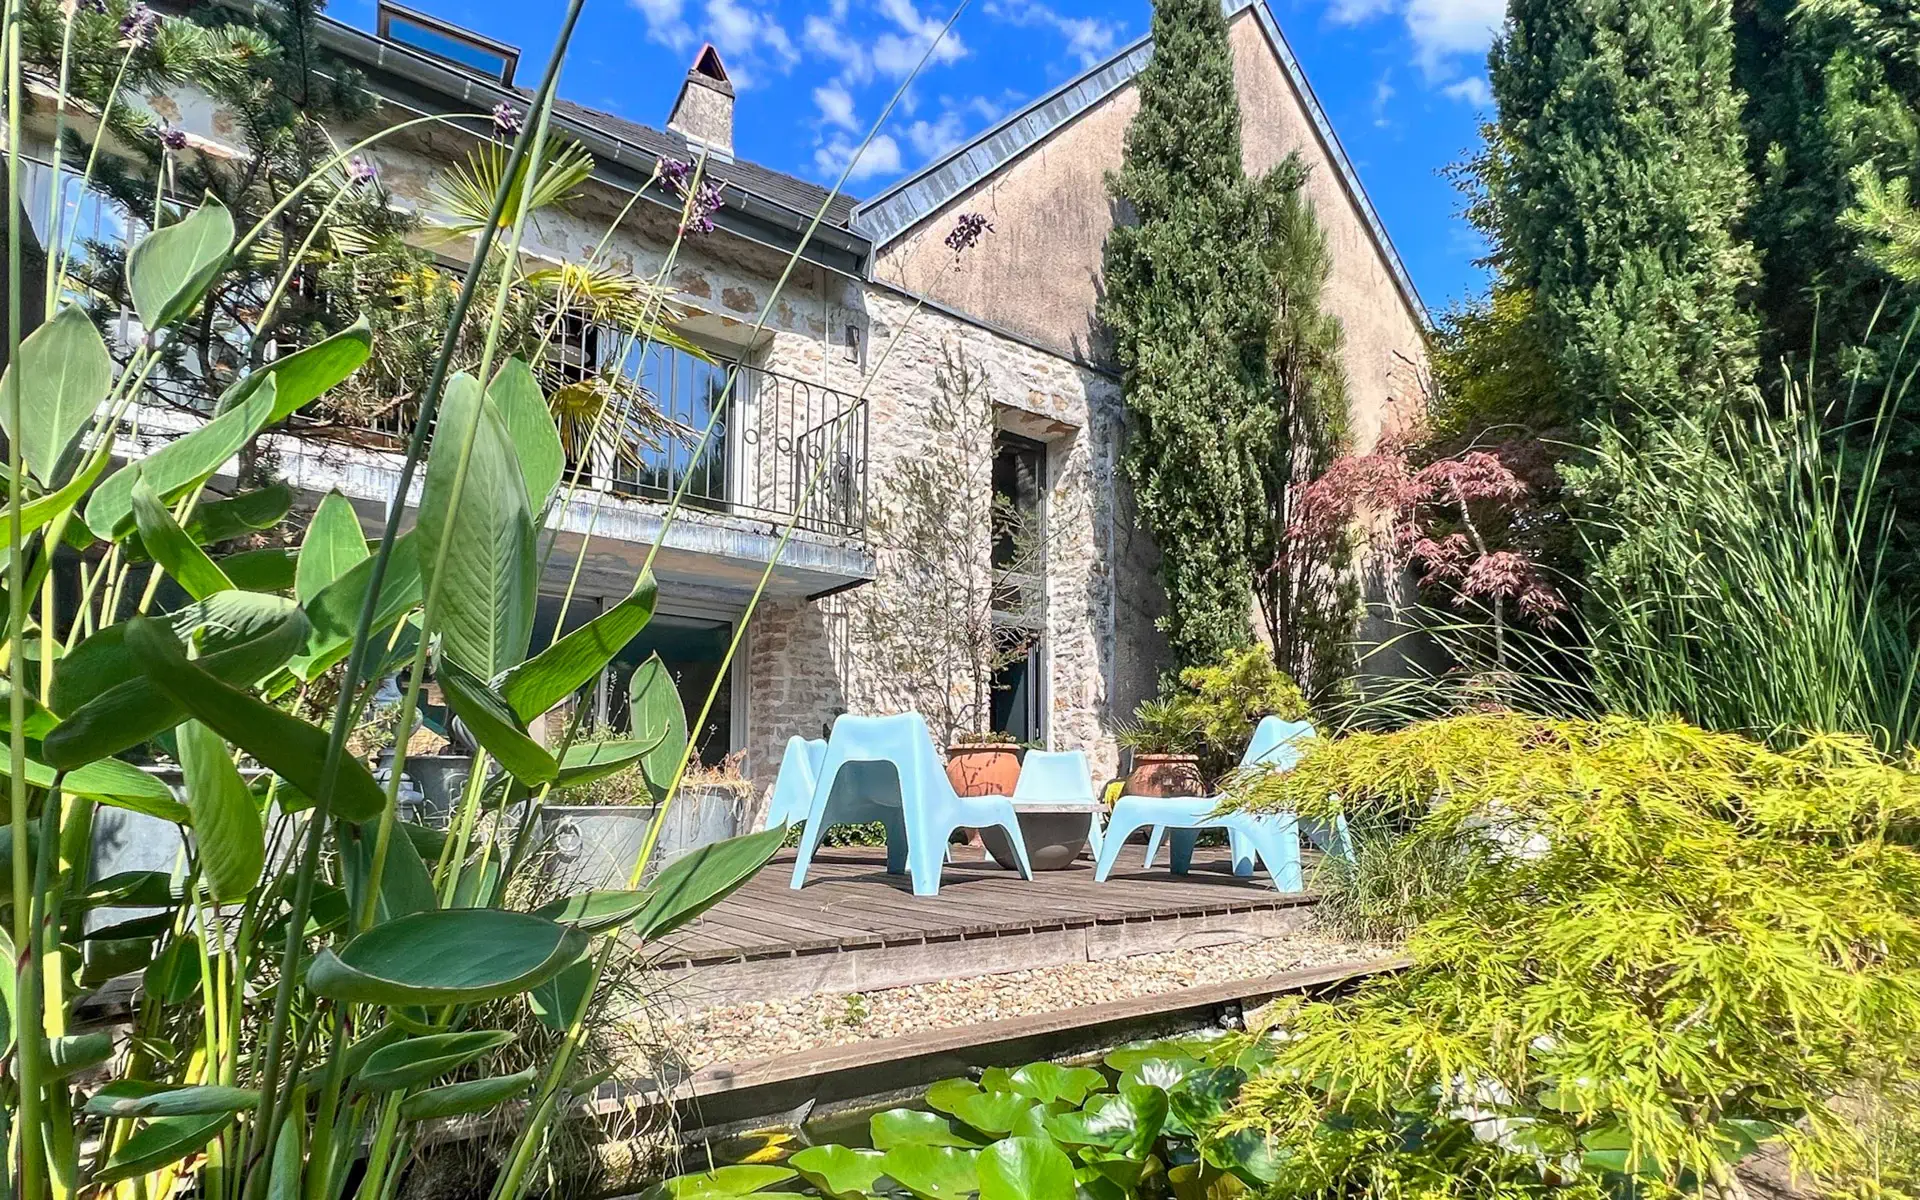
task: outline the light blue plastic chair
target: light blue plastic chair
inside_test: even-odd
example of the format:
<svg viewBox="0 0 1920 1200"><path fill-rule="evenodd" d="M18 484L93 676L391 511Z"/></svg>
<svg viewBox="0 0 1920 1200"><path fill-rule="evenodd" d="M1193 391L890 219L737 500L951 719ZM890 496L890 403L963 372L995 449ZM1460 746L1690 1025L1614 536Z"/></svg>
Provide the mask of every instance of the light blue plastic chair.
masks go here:
<svg viewBox="0 0 1920 1200"><path fill-rule="evenodd" d="M1097 860L1103 846L1102 811L1093 787L1091 769L1084 753L1078 750L1054 752L1030 750L1025 755L1012 797L1015 804L1026 803L1062 805L1086 805L1089 813L1089 849Z"/></svg>
<svg viewBox="0 0 1920 1200"><path fill-rule="evenodd" d="M1265 865L1278 891L1303 890L1299 840L1300 822L1291 814L1213 813L1225 798L1223 794L1202 797L1174 798L1123 796L1114 804L1096 871L1096 881L1106 881L1126 839L1137 828L1153 826L1146 861L1150 867L1160 842L1170 832L1170 867L1175 874L1187 874L1199 833L1213 828L1227 832L1236 876L1252 876L1257 861ZM1310 721L1289 722L1270 715L1260 722L1241 761L1240 769L1289 769L1298 761L1304 743L1316 736Z"/></svg>
<svg viewBox="0 0 1920 1200"><path fill-rule="evenodd" d="M825 739L808 739L795 735L788 740L772 792L767 815L761 829L797 824L805 820L810 811L821 765L828 749Z"/></svg>
<svg viewBox="0 0 1920 1200"><path fill-rule="evenodd" d="M888 873L908 872L915 896L937 895L949 837L954 829L999 826L1008 833L1024 879L1033 878L1012 800L1004 796L958 797L947 778L924 718L912 712L886 717L841 716L835 721L819 771L790 885L799 890L824 831L834 824L878 821L886 825Z"/></svg>

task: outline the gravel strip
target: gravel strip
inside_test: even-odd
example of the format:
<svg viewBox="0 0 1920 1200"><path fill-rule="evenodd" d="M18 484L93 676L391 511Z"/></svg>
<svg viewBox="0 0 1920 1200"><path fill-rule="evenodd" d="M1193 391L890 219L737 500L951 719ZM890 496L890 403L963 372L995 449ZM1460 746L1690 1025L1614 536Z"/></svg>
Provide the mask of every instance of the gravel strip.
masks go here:
<svg viewBox="0 0 1920 1200"><path fill-rule="evenodd" d="M707 1009L666 1023L666 1040L694 1070L718 1062L743 1063L817 1048L1062 1010L1181 990L1192 986L1256 978L1287 971L1383 957L1392 950L1304 933L1237 944L1167 951L1120 959L1064 965L846 995L828 994Z"/></svg>

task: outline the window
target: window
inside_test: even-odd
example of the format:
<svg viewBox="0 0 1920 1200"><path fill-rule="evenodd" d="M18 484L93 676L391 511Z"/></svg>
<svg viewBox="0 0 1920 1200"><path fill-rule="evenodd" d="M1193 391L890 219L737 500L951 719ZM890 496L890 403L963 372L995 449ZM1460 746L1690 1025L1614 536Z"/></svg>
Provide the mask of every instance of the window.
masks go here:
<svg viewBox="0 0 1920 1200"><path fill-rule="evenodd" d="M722 682L705 724L692 733L700 762L715 767L733 750L731 667L723 677L720 672L733 635L733 625L726 621L656 613L643 632L616 655L606 671L608 725L615 729L629 730L631 718L628 691L633 672L651 656L657 653L674 682L689 723L696 718L717 678Z"/></svg>
<svg viewBox="0 0 1920 1200"><path fill-rule="evenodd" d="M1045 566L1045 496L1046 445L1005 431L997 434L992 471L994 506L992 518L995 623L1002 654L992 682L991 711L993 728L1028 743L1044 740L1046 591Z"/></svg>
<svg viewBox="0 0 1920 1200"><path fill-rule="evenodd" d="M729 380L737 368L725 360L709 362L672 346L652 342L631 344L621 370L641 386L669 425L638 448L637 461L620 464L617 478L623 489L654 499L668 498L686 481L685 503L709 509L724 509L729 499L727 473L729 437L728 418L744 401L745 377L735 382L729 395ZM722 414L702 446L702 438L718 410Z"/></svg>
<svg viewBox="0 0 1920 1200"><path fill-rule="evenodd" d="M452 64L473 70L511 86L519 56L518 49L471 32L426 14L383 0L378 10L378 33L381 38Z"/></svg>

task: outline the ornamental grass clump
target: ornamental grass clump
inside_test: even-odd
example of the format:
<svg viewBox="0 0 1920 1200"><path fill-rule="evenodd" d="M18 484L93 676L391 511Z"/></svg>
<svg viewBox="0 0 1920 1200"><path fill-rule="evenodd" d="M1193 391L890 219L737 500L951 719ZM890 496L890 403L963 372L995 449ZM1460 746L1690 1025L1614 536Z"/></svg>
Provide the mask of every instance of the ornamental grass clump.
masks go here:
<svg viewBox="0 0 1920 1200"><path fill-rule="evenodd" d="M1406 1184L1443 1155L1455 1164L1415 1190L1433 1196L1495 1191L1743 1195L1732 1166L1763 1143L1782 1143L1794 1168L1827 1194L1902 1194L1894 1157L1875 1154L1865 1126L1910 1124L1920 1033L1920 774L1881 759L1863 738L1818 736L1787 752L1673 721L1561 721L1507 713L1466 716L1317 744L1293 770L1249 782L1233 803L1253 811L1289 810L1397 831L1409 845L1443 847L1473 863L1407 939L1413 967L1340 1001L1306 1003L1290 1013L1276 1065L1249 1084L1227 1127L1263 1130L1277 1140L1293 1193Z"/></svg>

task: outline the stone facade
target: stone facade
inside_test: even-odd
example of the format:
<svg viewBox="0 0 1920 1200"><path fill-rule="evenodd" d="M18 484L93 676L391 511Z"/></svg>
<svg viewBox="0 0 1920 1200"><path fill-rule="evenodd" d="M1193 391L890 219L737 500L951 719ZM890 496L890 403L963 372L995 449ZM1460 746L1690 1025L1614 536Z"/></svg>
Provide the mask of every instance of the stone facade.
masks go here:
<svg viewBox="0 0 1920 1200"><path fill-rule="evenodd" d="M675 243L673 213L594 180L571 202L536 217L522 251L530 260L586 261L605 240L605 264L669 288L678 329L719 355L866 401L868 503L881 503L901 463L943 453L983 476L992 470L992 446L931 439L928 420L942 363L957 356L978 372L994 404L994 424L1046 446L1045 738L1052 747L1085 749L1101 777L1118 771L1115 721L1154 690L1166 655L1154 622L1166 604L1154 575L1157 553L1132 518L1117 468L1125 422L1118 381L1103 363L1094 321L1102 247L1115 219L1103 175L1119 166L1125 129L1138 105L1132 85L1116 90L943 206L874 247L870 281L800 261L775 295L787 254L723 232ZM1422 317L1396 277L1263 27L1246 8L1231 21L1249 170L1262 171L1298 149L1313 168L1308 186L1328 232L1336 268L1330 304L1345 323L1357 429L1370 440L1389 403L1417 391L1422 366ZM898 679L882 678L859 634L908 588L881 550L864 585L820 597L801 575L783 574L752 616L735 676L735 740L764 792L789 735L820 736L838 713L892 711L916 703ZM469 134L430 125L383 142L373 154L397 203L432 213L434 179L473 145ZM743 613L753 573L691 551L661 558L663 611L690 594L706 613ZM200 97L153 96L151 105L212 148L231 138L232 120ZM623 593L648 544L598 534L593 575L609 598ZM996 228L960 261L941 243L957 212L985 212ZM636 540L647 526L644 503L621 501L634 511L614 525ZM794 535L814 561L828 561L831 539L803 530ZM433 249L457 263L465 246L436 242ZM969 551L977 555L992 534L983 522ZM757 531L770 544L778 522ZM717 521L696 511L681 521Z"/></svg>

